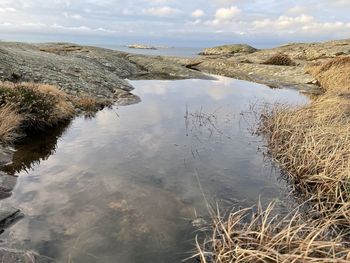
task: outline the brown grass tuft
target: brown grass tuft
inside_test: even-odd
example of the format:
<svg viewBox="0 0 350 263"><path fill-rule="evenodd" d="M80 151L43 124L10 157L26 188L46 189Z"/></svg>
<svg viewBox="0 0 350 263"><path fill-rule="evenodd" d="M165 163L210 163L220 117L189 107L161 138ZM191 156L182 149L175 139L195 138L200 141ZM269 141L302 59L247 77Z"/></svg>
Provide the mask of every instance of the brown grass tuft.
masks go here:
<svg viewBox="0 0 350 263"><path fill-rule="evenodd" d="M296 65L288 55L281 53L280 53L273 55L273 56L261 64L270 65L287 66L294 66Z"/></svg>
<svg viewBox="0 0 350 263"><path fill-rule="evenodd" d="M340 217L344 218L344 222L350 226L350 186L349 182L350 168L350 103L349 98L339 95L329 94L312 101L309 105L299 108L292 109L283 105L267 106L261 112L258 132L266 138L268 153L278 164L298 193L301 193L304 198L312 200L314 207L324 215L332 215L338 212Z"/></svg>
<svg viewBox="0 0 350 263"><path fill-rule="evenodd" d="M25 117L23 123L26 126L33 128L42 128L48 126L53 126L59 123L59 122L67 120L73 117L75 112L73 105L69 101L68 95L56 88L56 87L44 84L26 83L18 83L0 82L0 105L12 104L12 105L16 106L17 111Z"/></svg>
<svg viewBox="0 0 350 263"><path fill-rule="evenodd" d="M112 101L105 99L96 100L96 99L87 95L75 96L69 95L55 86L46 84L26 83L0 82L0 109L5 113L9 115L9 119L2 119L4 132L0 136L0 141L6 141L11 142L16 136L15 130L25 129L29 130L46 129L67 121L74 117L77 109L84 112L90 116L99 110L112 105ZM15 118L17 116L19 121L13 121L13 128L10 127L8 121ZM12 105L11 107L6 105Z"/></svg>
<svg viewBox="0 0 350 263"><path fill-rule="evenodd" d="M55 44L57 45L49 46L51 45L45 46L40 48L40 52L41 51L49 53L57 54L73 52L84 52L88 50L84 50L83 47L71 44Z"/></svg>
<svg viewBox="0 0 350 263"><path fill-rule="evenodd" d="M320 84L324 91L343 92L350 92L350 56L341 57L332 59L323 64L312 66L307 69L307 72L314 76Z"/></svg>
<svg viewBox="0 0 350 263"><path fill-rule="evenodd" d="M70 119L74 116L75 110L68 95L54 86L44 84L24 83L20 83L0 82L0 113L1 117L0 124L0 141L10 143L14 141L18 136L18 131L23 130L32 130L43 129L54 126Z"/></svg>
<svg viewBox="0 0 350 263"><path fill-rule="evenodd" d="M96 100L96 99L86 95L84 95L79 97L74 100L75 106L80 109L85 111L90 112L96 111L97 106L98 108L98 104Z"/></svg>
<svg viewBox="0 0 350 263"><path fill-rule="evenodd" d="M19 137L18 130L23 120L23 116L17 113L16 109L17 108L12 105L7 104L1 107L0 108L0 142L5 143L9 143L13 141Z"/></svg>
<svg viewBox="0 0 350 263"><path fill-rule="evenodd" d="M248 262L260 263L319 262L330 263L335 262L339 263L344 262L349 262L350 258L350 250L349 243L345 242L343 234L336 234L333 228L334 224L334 220L320 221L316 222L310 219L304 220L298 211L284 217L278 216L274 216L274 203L270 203L264 211L261 206L244 209L230 213L227 218L223 218L219 213L213 218L212 229L210 237L204 240L204 244L199 244L197 239L197 248L198 252L194 257L199 258L201 263L215 263Z"/></svg>

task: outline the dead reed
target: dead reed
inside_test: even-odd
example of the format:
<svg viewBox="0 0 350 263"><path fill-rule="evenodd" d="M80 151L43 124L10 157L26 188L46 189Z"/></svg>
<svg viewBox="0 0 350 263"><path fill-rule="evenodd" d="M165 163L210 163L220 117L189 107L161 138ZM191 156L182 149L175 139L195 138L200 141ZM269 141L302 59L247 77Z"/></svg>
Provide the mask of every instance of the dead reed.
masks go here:
<svg viewBox="0 0 350 263"><path fill-rule="evenodd" d="M350 56L344 56L338 58L332 59L326 62L319 65L312 66L307 68L307 72L314 76L317 80L324 91L331 92L350 92Z"/></svg>
<svg viewBox="0 0 350 263"><path fill-rule="evenodd" d="M19 137L17 131L24 130L43 130L52 127L69 120L79 112L91 115L101 109L108 106L112 105L112 101L102 99L98 100L87 95L83 95L75 96L69 95L55 86L46 84L41 84L22 82L24 83L0 82L0 141L9 143Z"/></svg>
<svg viewBox="0 0 350 263"><path fill-rule="evenodd" d="M227 217L222 217L219 213L213 217L213 224L211 228L211 237L206 239L203 245L197 243L197 257L204 263L257 262L350 262L350 247L348 242L350 233L350 113L350 57L340 57L309 69L322 86L324 94L314 98L307 106L293 107L278 104L270 105L263 105L257 112L258 126L256 132L266 140L266 153L280 167L283 174L292 187L294 193L306 202L307 214L313 217L303 218L305 211L301 212L297 211L285 217L276 216L272 213L274 205L270 204L265 211L260 208L249 208L230 213Z"/></svg>
<svg viewBox="0 0 350 263"><path fill-rule="evenodd" d="M20 83L0 82L0 141L7 143L14 141L18 136L18 131L30 130L43 129L54 126L60 123L68 120L74 116L75 110L70 100L70 96L53 86L44 84L24 83Z"/></svg>
<svg viewBox="0 0 350 263"><path fill-rule="evenodd" d="M47 45L40 47L39 51L50 53L57 54L73 52L88 52L82 47L77 45L65 43L62 43L58 45Z"/></svg>
<svg viewBox="0 0 350 263"><path fill-rule="evenodd" d="M1 107L0 108L0 142L4 143L8 143L13 141L19 137L18 129L20 126L23 120L23 116L17 113L15 107L8 104L5 105Z"/></svg>
<svg viewBox="0 0 350 263"><path fill-rule="evenodd" d="M272 158L280 167L295 190L305 198L312 200L314 205L322 214L331 215L335 213L341 213L346 223L350 224L350 184L349 180L350 170L350 103L349 98L339 95L324 95L304 107L293 109L280 105L264 107L260 115L258 133L264 136L267 142L267 151Z"/></svg>
<svg viewBox="0 0 350 263"><path fill-rule="evenodd" d="M350 250L349 243L344 241L344 234L337 234L334 230L334 223L332 220L324 221L315 221L311 219L304 219L298 211L283 217L275 215L275 203L271 202L266 209L262 209L260 205L240 210L230 213L228 217L221 216L219 211L215 217L214 215L210 234L201 245L197 240L197 254L193 256L201 261L201 263L227 263L232 262L277 263L319 262L330 263L335 262L339 263L344 262L349 262L350 258Z"/></svg>
<svg viewBox="0 0 350 263"><path fill-rule="evenodd" d="M299 108L292 108L282 105L267 105L260 112L257 131L267 140L267 151L271 157L280 167L295 190L305 198L310 200L313 207L323 216L335 216L342 219L342 223L350 228L350 94L350 57L341 57L326 62L313 69L313 74L323 86L325 93L313 99L310 104Z"/></svg>
<svg viewBox="0 0 350 263"><path fill-rule="evenodd" d="M40 129L49 126L57 125L59 122L67 120L74 116L75 111L72 103L70 103L68 95L51 85L30 83L20 83L0 82L0 106L11 104L17 111L20 114L24 117L23 120L22 125L34 129Z"/></svg>

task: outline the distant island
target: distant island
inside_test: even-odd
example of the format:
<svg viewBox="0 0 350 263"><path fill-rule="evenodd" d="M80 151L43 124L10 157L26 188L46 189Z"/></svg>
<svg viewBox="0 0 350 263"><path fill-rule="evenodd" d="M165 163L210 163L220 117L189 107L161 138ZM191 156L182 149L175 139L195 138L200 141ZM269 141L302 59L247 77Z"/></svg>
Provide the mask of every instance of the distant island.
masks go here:
<svg viewBox="0 0 350 263"><path fill-rule="evenodd" d="M144 49L157 50L157 47L148 45L138 44L130 44L132 45L127 45L128 48L133 49Z"/></svg>

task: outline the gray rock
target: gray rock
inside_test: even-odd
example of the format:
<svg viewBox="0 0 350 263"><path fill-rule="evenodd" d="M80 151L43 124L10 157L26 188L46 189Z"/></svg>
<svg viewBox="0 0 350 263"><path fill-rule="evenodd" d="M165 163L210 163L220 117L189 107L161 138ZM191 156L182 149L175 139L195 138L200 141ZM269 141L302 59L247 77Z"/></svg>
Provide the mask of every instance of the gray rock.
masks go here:
<svg viewBox="0 0 350 263"><path fill-rule="evenodd" d="M219 46L211 48L207 48L203 50L204 51L199 54L202 55L207 56L214 55L230 55L243 54L247 54L252 53L257 51L257 49L249 45L245 44L230 44L232 45L227 45Z"/></svg>
<svg viewBox="0 0 350 263"><path fill-rule="evenodd" d="M318 85L320 84L307 72L307 67L311 66L315 63L321 63L325 60L332 58L340 54L345 55L349 55L350 49L350 39L324 42L314 43L293 43L270 49L263 49L250 53L239 53L229 54L229 46L219 47L213 48L212 56L203 56L187 61L186 67L204 72L214 74L260 83L273 88L286 87L298 89L310 93L318 93L322 92ZM288 55L292 60L296 62L296 66L284 66L264 65L263 63L270 58L279 53Z"/></svg>
<svg viewBox="0 0 350 263"><path fill-rule="evenodd" d="M0 192L11 192L15 186L17 181L17 177L16 176L8 175L2 172L0 172Z"/></svg>
<svg viewBox="0 0 350 263"><path fill-rule="evenodd" d="M129 55L128 53L115 51L101 48L62 43L42 44L36 45L21 43L0 42L0 72L1 70L0 80L6 80L15 82L26 81L31 81L56 85L68 93L74 95L82 93L98 98L115 99L119 97L119 93L127 92L131 95L133 88L126 80L139 78L168 79L207 78L204 74L192 70L185 67L180 60L171 60L156 56Z"/></svg>
<svg viewBox="0 0 350 263"><path fill-rule="evenodd" d="M195 219L191 222L193 227L200 228L202 228L208 225L207 221L201 217L199 217Z"/></svg>
<svg viewBox="0 0 350 263"><path fill-rule="evenodd" d="M11 163L12 161L13 155L13 151L4 147L0 145L0 166L7 165Z"/></svg>
<svg viewBox="0 0 350 263"><path fill-rule="evenodd" d="M18 219L22 217L23 217L20 210L16 208L2 204L0 204L0 224L2 228L6 227L10 225Z"/></svg>

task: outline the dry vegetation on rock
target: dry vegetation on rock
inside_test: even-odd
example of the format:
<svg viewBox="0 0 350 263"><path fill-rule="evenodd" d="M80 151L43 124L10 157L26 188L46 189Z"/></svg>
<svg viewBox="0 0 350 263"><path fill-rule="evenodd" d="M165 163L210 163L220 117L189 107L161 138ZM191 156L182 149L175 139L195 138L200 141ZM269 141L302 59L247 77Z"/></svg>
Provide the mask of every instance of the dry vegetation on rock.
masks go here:
<svg viewBox="0 0 350 263"><path fill-rule="evenodd" d="M52 45L54 46L48 45L44 46L40 48L40 51L57 54L72 52L88 52L82 48L84 47L72 44L61 43L63 44Z"/></svg>
<svg viewBox="0 0 350 263"><path fill-rule="evenodd" d="M44 128L48 126L53 126L58 124L59 122L70 119L75 113L73 105L69 101L68 95L54 87L49 85L29 83L19 83L17 84L6 82L0 84L0 106L10 104L23 116L23 125L26 127L38 129Z"/></svg>
<svg viewBox="0 0 350 263"><path fill-rule="evenodd" d="M296 64L288 55L281 53L279 53L274 55L264 62L263 63L263 64L268 65L287 66L295 66Z"/></svg>
<svg viewBox="0 0 350 263"><path fill-rule="evenodd" d="M306 199L310 200L312 205L324 215L331 216L337 213L345 219L345 223L350 224L350 183L349 179L350 169L350 101L348 96L328 94L313 100L310 104L300 108L293 109L280 105L272 107L267 106L263 111L260 118L259 133L263 135L267 141L268 153L278 164L296 191Z"/></svg>
<svg viewBox="0 0 350 263"><path fill-rule="evenodd" d="M16 107L12 106L8 104L6 104L1 107L0 108L0 142L5 143L13 141L19 137L19 128L23 120L23 116L17 113Z"/></svg>
<svg viewBox="0 0 350 263"><path fill-rule="evenodd" d="M265 105L258 114L258 126L257 133L263 136L266 140L266 149L268 154L274 162L278 164L293 190L306 204L308 215L312 214L313 218L306 219L302 217L304 211L293 216L289 215L280 221L271 216L271 205L265 210L259 208L257 212L250 208L231 213L225 218L218 216L213 217L213 225L211 229L212 236L206 239L204 245L198 245L198 256L202 263L251 262L350 262L350 257L349 234L350 226L350 80L350 57L339 57L307 69L318 81L324 91L323 95L313 98L309 104L301 107L290 107L286 105Z"/></svg>
<svg viewBox="0 0 350 263"><path fill-rule="evenodd" d="M90 112L97 111L110 102L98 102L97 100L86 95L79 97L74 97L65 93L54 86L45 84L23 83L0 82L0 141L4 143L11 143L16 139L26 130L41 130L55 126L72 118L76 113L76 109L86 112Z"/></svg>
<svg viewBox="0 0 350 263"><path fill-rule="evenodd" d="M350 56L338 57L340 58L330 60L327 62L319 65L308 67L307 71L316 78L323 90L329 92L350 92Z"/></svg>

